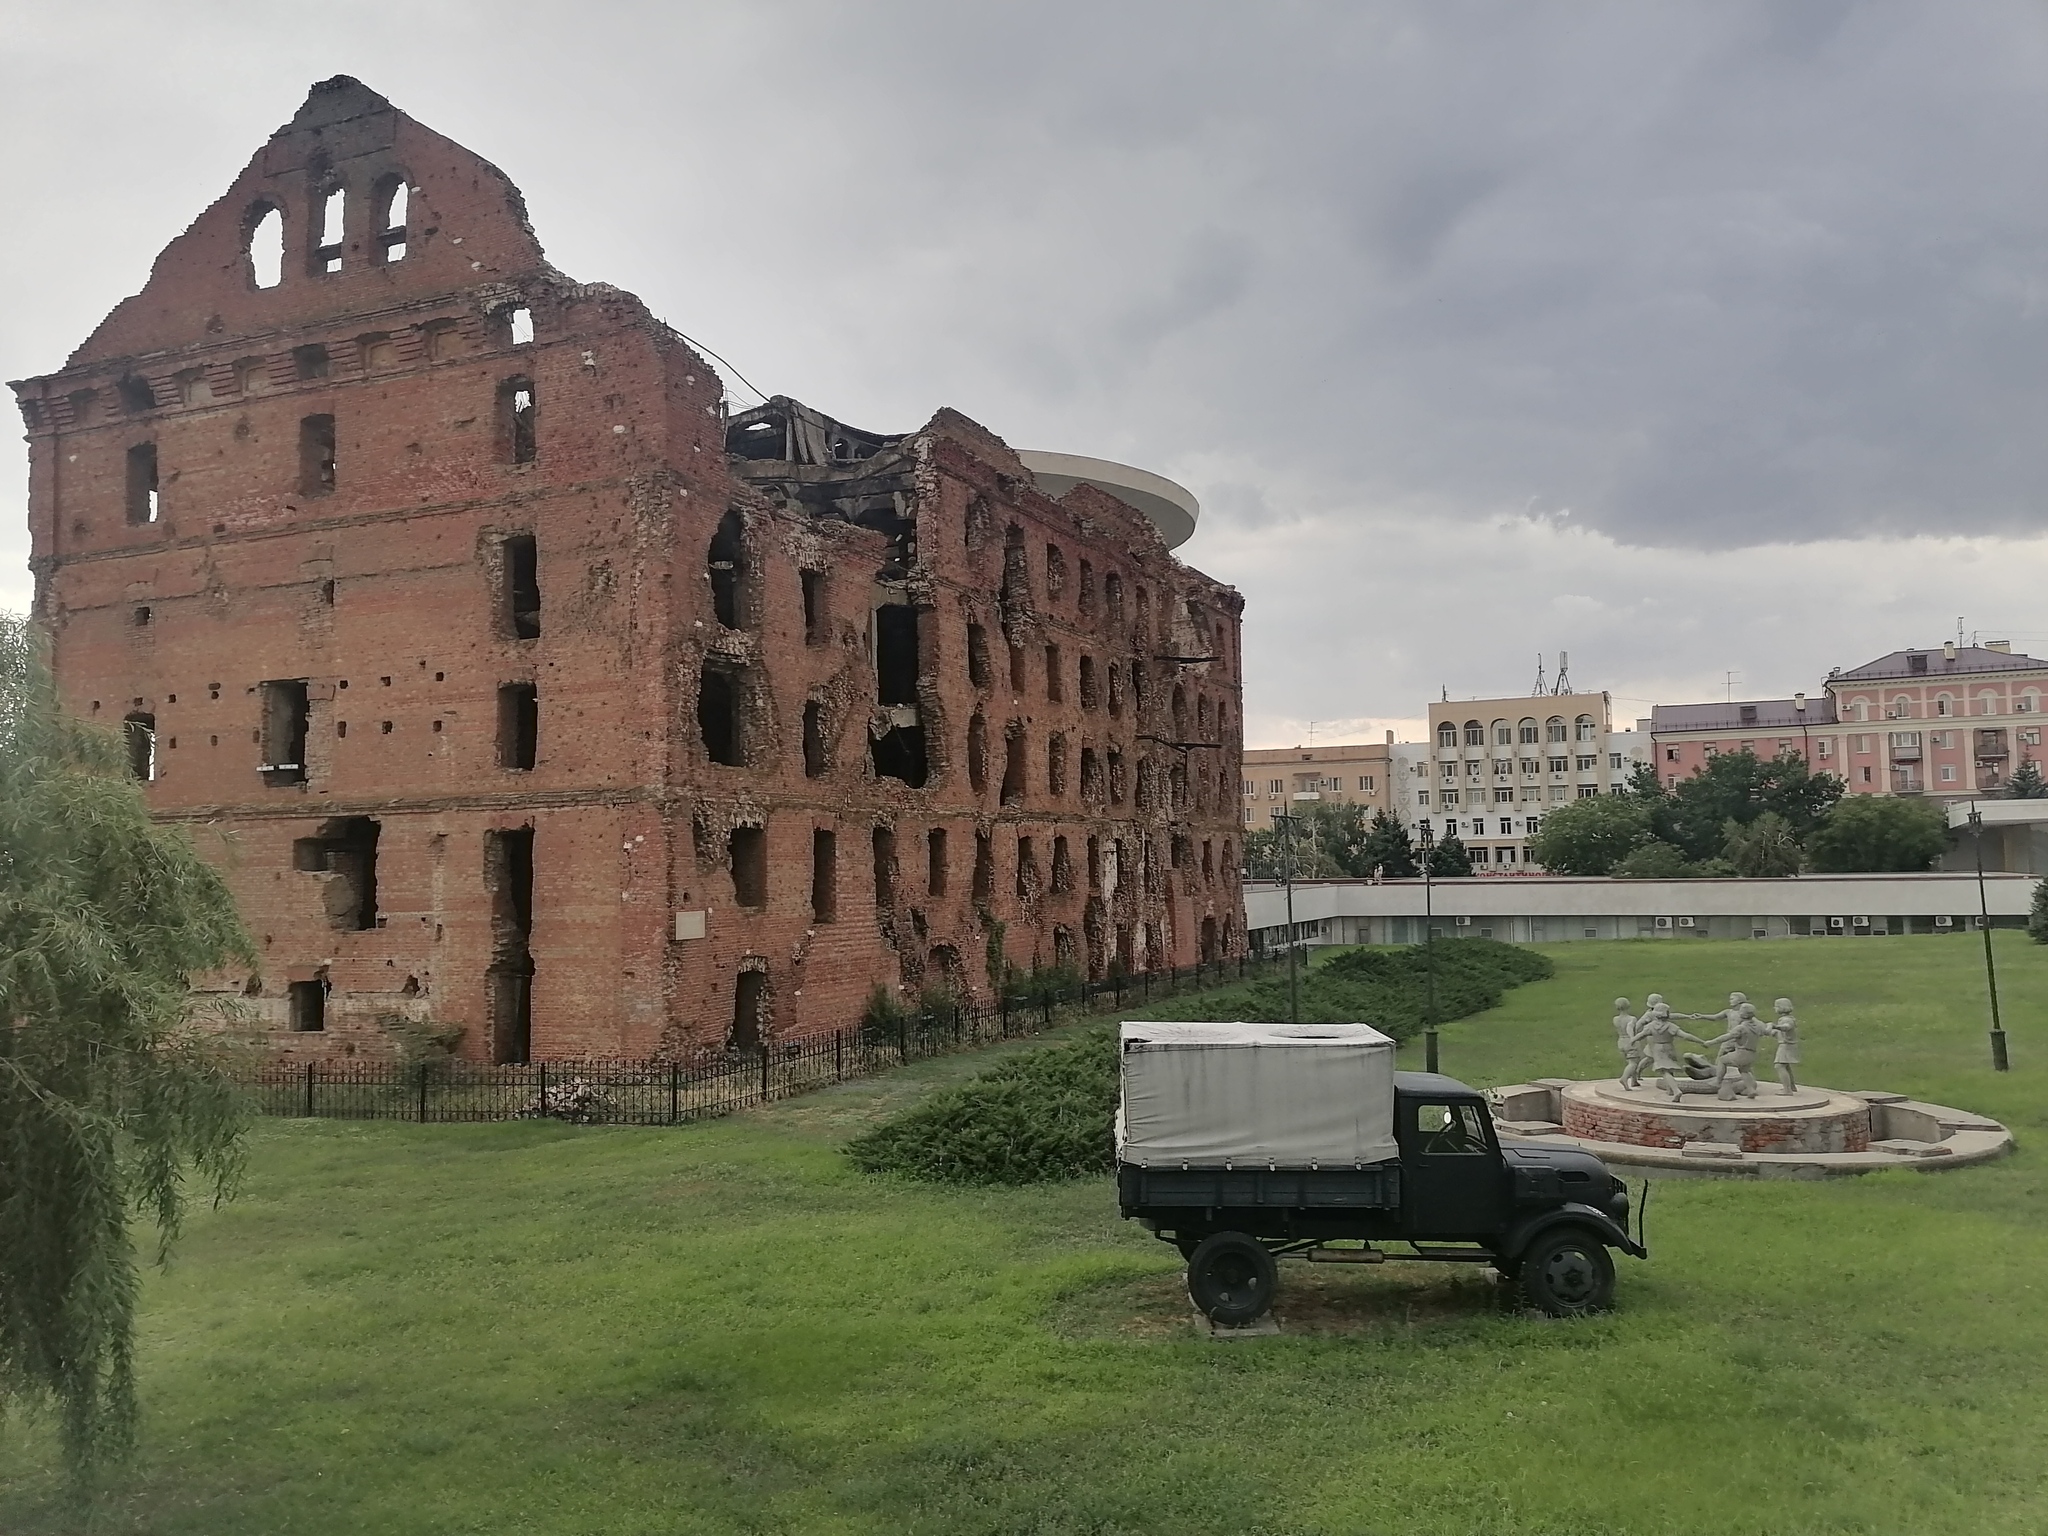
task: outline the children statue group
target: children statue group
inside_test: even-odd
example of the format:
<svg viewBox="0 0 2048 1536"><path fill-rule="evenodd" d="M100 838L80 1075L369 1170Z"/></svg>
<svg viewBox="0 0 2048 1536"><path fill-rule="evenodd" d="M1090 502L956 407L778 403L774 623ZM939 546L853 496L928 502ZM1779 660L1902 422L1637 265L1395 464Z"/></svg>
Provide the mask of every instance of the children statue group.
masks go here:
<svg viewBox="0 0 2048 1536"><path fill-rule="evenodd" d="M1710 1093L1725 1101L1756 1096L1760 1090L1754 1070L1760 1041L1772 1036L1777 1040L1774 1064L1782 1095L1797 1092L1794 1070L1800 1062L1796 1020L1791 999L1779 998L1774 1004L1776 1019L1765 1023L1743 993L1735 992L1726 1008L1711 1014L1674 1013L1659 994L1649 995L1646 1011L1637 1017L1628 998L1616 999L1614 1024L1617 1046L1625 1062L1620 1084L1631 1091L1641 1086L1644 1076L1653 1076L1672 1098ZM1726 1024L1723 1032L1706 1040L1683 1029L1680 1021L1720 1020ZM1681 1038L1703 1046L1712 1056L1692 1052L1680 1058L1676 1044Z"/></svg>

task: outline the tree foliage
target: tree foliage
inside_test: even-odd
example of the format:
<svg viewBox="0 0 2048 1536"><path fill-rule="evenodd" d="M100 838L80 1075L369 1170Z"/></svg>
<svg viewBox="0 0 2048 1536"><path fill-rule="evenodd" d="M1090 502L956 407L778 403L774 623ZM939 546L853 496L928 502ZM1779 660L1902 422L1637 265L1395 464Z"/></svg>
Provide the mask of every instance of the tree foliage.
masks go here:
<svg viewBox="0 0 2048 1536"><path fill-rule="evenodd" d="M1451 833L1432 846L1428 855L1429 874L1434 878L1451 878L1472 876L1473 868L1469 851L1457 834Z"/></svg>
<svg viewBox="0 0 2048 1536"><path fill-rule="evenodd" d="M1699 872L1696 866L1686 859L1684 852L1674 845L1655 839L1650 839L1636 847L1614 865L1610 872L1615 878L1634 879L1669 879L1691 877Z"/></svg>
<svg viewBox="0 0 2048 1536"><path fill-rule="evenodd" d="M223 1197L233 1185L240 1159L242 1104L192 1025L188 977L252 955L228 892L182 830L152 825L119 736L61 714L37 632L19 618L0 613L0 1404L54 1409L70 1465L83 1484L131 1448L136 1422L133 1345L137 1266L132 1220L154 1227L154 1260L164 1262L179 1228L189 1171Z"/></svg>
<svg viewBox="0 0 2048 1536"><path fill-rule="evenodd" d="M2030 757L2023 760L2008 782L2005 793L2007 798L2024 799L2048 798L2048 780L2043 774L2038 762Z"/></svg>
<svg viewBox="0 0 2048 1536"><path fill-rule="evenodd" d="M1531 855L1550 873L1580 876L1607 875L1637 847L1651 840L1651 808L1632 793L1618 796L1589 796L1566 804L1544 816L1539 829L1530 839Z"/></svg>
<svg viewBox="0 0 2048 1536"><path fill-rule="evenodd" d="M1946 821L1940 809L1922 800L1862 795L1840 801L1806 843L1810 867L1823 873L1914 872L1927 870L1947 845Z"/></svg>
<svg viewBox="0 0 2048 1536"><path fill-rule="evenodd" d="M1680 848L1690 860L1712 859L1723 854L1729 822L1745 826L1769 812L1788 825L1795 840L1804 841L1843 795L1845 783L1833 774L1813 774L1804 759L1791 751L1766 760L1746 751L1719 754L1655 802L1652 809L1653 835Z"/></svg>
<svg viewBox="0 0 2048 1536"><path fill-rule="evenodd" d="M1805 856L1799 838L1789 822L1775 812L1767 811L1746 825L1731 820L1724 829L1723 854L1739 875L1752 878L1778 878L1798 874Z"/></svg>
<svg viewBox="0 0 2048 1536"><path fill-rule="evenodd" d="M1284 879L1290 841L1292 846L1292 870L1294 879L1370 878L1377 869L1387 878L1411 877L1418 872L1406 827L1384 811L1375 812L1368 823L1365 806L1353 804L1309 804L1294 814L1291 835L1280 826L1248 833L1245 842L1246 870L1251 879Z"/></svg>
<svg viewBox="0 0 2048 1536"><path fill-rule="evenodd" d="M1364 879L1376 874L1387 879L1412 878L1420 874L1410 834L1405 824L1385 809L1376 811L1359 852L1360 869L1354 872Z"/></svg>
<svg viewBox="0 0 2048 1536"><path fill-rule="evenodd" d="M2037 883L2032 899L2028 922L2028 933L2035 943L2048 944L2048 879L2044 879Z"/></svg>

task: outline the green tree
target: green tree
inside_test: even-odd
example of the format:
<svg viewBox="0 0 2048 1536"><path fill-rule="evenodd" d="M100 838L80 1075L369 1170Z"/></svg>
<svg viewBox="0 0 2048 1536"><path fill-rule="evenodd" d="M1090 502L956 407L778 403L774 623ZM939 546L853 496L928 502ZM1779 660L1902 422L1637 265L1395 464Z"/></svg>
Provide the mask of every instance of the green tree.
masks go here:
<svg viewBox="0 0 2048 1536"><path fill-rule="evenodd" d="M1691 877L1698 873L1696 867L1687 860L1682 850L1671 844L1655 839L1642 843L1614 864L1610 872L1615 878L1634 879L1666 879Z"/></svg>
<svg viewBox="0 0 2048 1536"><path fill-rule="evenodd" d="M155 1262L165 1262L184 1210L186 1178L194 1174L222 1199L232 1188L241 1155L242 1105L194 1024L188 980L192 973L254 959L230 897L218 874L197 856L185 831L153 825L119 737L61 714L37 632L20 619L0 613L0 1402L53 1407L70 1465L82 1486L130 1450L137 1422L132 1321L139 1278L131 1221L153 1225Z"/></svg>
<svg viewBox="0 0 2048 1536"><path fill-rule="evenodd" d="M1605 875L1637 846L1651 839L1652 809L1633 795L1591 796L1571 802L1543 816L1539 830L1530 838L1530 854L1545 870L1555 874L1589 876Z"/></svg>
<svg viewBox="0 0 2048 1536"><path fill-rule="evenodd" d="M2030 757L2023 760L2009 781L2005 793L2007 798L2024 799L2048 798L2048 778L2044 778L2040 765Z"/></svg>
<svg viewBox="0 0 2048 1536"><path fill-rule="evenodd" d="M1776 814L1791 827L1795 839L1803 842L1840 798L1846 786L1834 775L1811 773L1804 759L1790 751L1765 761L1749 751L1719 754L1674 789L1657 805L1652 825L1656 836L1679 847L1693 861L1721 855L1729 821L1745 826L1767 812Z"/></svg>
<svg viewBox="0 0 2048 1536"><path fill-rule="evenodd" d="M1429 872L1433 878L1450 878L1471 876L1473 871L1469 851L1455 833L1450 833L1431 848L1428 857Z"/></svg>
<svg viewBox="0 0 2048 1536"><path fill-rule="evenodd" d="M1645 803L1657 803L1666 799L1666 792L1658 777L1656 766L1649 762L1636 762L1630 767L1625 794Z"/></svg>
<svg viewBox="0 0 2048 1536"><path fill-rule="evenodd" d="M2035 943L2048 944L2048 879L2044 879L2037 884L2032 900L2028 924L2029 935Z"/></svg>
<svg viewBox="0 0 2048 1536"><path fill-rule="evenodd" d="M1807 841L1808 860L1815 871L1830 873L1879 872L1914 872L1926 870L1947 845L1946 821L1941 810L1923 800L1863 795L1842 799Z"/></svg>
<svg viewBox="0 0 2048 1536"><path fill-rule="evenodd" d="M1370 878L1376 871L1384 878L1414 878L1419 872L1411 839L1407 826L1383 808L1376 812L1360 849L1358 876Z"/></svg>
<svg viewBox="0 0 2048 1536"><path fill-rule="evenodd" d="M1775 812L1767 811L1746 825L1731 820L1724 829L1723 850L1725 858L1738 875L1753 878L1779 878L1797 874L1803 862L1803 850L1789 822Z"/></svg>

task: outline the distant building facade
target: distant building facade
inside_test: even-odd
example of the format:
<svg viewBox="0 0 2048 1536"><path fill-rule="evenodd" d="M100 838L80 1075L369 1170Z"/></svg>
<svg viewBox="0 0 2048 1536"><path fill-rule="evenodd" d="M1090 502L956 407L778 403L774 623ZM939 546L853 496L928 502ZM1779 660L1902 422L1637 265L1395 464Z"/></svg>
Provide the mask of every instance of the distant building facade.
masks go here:
<svg viewBox="0 0 2048 1536"><path fill-rule="evenodd" d="M1371 812L1390 808L1395 747L1391 731L1380 744L1341 744L1288 748L1248 749L1244 751L1241 802L1242 825L1248 830L1267 830L1277 815L1315 805L1359 805Z"/></svg>

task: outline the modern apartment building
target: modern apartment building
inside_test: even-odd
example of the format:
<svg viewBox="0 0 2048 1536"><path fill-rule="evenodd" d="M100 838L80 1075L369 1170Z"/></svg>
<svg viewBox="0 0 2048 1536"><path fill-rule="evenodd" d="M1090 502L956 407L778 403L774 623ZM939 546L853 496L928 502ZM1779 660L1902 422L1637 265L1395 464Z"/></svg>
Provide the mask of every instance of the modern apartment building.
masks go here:
<svg viewBox="0 0 2048 1536"><path fill-rule="evenodd" d="M1249 749L1244 752L1240 815L1245 829L1267 829L1275 815L1311 804L1363 805L1372 811L1390 808L1394 745L1392 732L1387 732L1383 744L1340 744L1291 748Z"/></svg>

